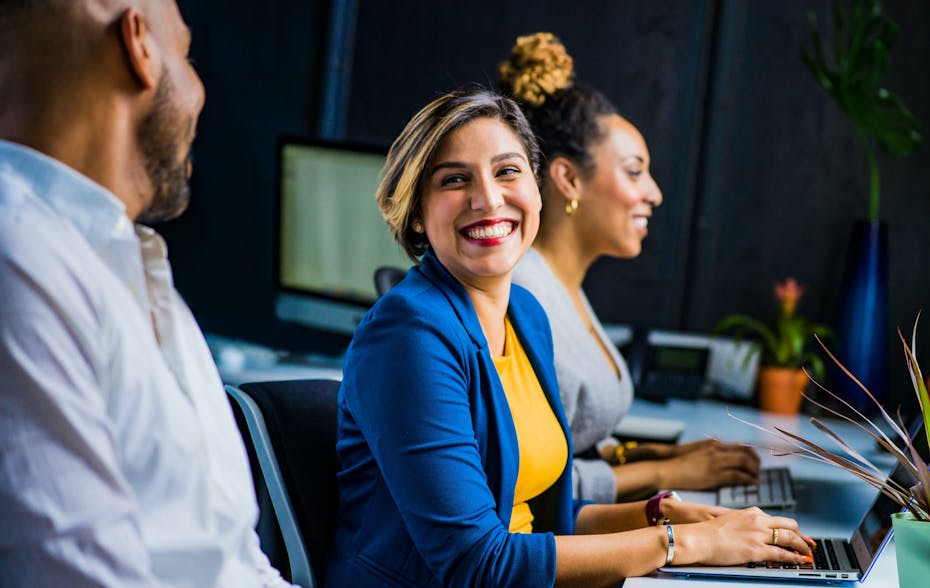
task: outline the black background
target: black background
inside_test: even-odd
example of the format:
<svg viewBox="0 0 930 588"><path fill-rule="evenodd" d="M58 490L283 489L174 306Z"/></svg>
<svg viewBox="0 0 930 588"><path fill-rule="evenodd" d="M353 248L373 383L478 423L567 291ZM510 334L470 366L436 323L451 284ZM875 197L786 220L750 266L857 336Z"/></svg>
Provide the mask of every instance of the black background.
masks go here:
<svg viewBox="0 0 930 588"><path fill-rule="evenodd" d="M809 41L808 9L829 23L830 1L736 0L544 1L285 0L263 3L241 0L182 0L181 9L194 35L192 55L208 92L196 142L192 206L182 218L158 228L168 239L178 287L206 330L296 350L339 353L346 340L274 320L273 229L276 141L279 135L305 135L387 146L411 115L430 99L465 82L493 85L496 64L505 58L516 36L547 29L559 36L575 59L578 82L603 90L646 137L665 200L653 218L643 254L635 260L599 260L584 287L603 322L707 331L724 315L738 311L773 320L777 309L771 290L773 282L792 275L807 287L799 312L813 320L835 325L847 246L853 220L867 216L867 166L848 120L815 84L797 54ZM879 155L882 177L881 216L889 225L891 324L908 330L930 294L928 219L930 215L930 148L904 159ZM924 123L929 122L930 2L888 0L887 12L902 26L886 82ZM911 398L898 343L891 345L892 404Z"/></svg>

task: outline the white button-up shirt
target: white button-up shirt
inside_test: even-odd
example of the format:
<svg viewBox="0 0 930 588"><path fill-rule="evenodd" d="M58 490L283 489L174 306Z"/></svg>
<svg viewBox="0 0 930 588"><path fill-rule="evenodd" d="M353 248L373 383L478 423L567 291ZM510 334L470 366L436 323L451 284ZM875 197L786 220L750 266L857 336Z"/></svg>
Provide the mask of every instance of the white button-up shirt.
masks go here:
<svg viewBox="0 0 930 588"><path fill-rule="evenodd" d="M258 512L247 456L211 356L194 318L174 288L164 242L152 229L132 225L121 202L105 189L61 163L22 146L0 141L0 586L127 587L143 586L228 587L287 586L260 550L254 528Z"/></svg>

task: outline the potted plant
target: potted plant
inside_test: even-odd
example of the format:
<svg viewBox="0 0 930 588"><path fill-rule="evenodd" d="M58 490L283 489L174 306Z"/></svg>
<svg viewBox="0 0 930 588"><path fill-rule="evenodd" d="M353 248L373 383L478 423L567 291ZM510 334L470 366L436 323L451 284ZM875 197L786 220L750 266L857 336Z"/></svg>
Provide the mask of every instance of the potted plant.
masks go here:
<svg viewBox="0 0 930 588"><path fill-rule="evenodd" d="M832 336L832 330L824 325L811 323L795 312L804 289L792 278L788 278L774 286L775 296L779 303L779 315L774 329L757 319L741 314L733 314L722 319L715 327L716 332L730 331L740 338L748 333L756 336L762 344L762 356L758 379L759 406L762 410L785 414L798 413L803 399L802 394L808 383L808 378L802 368L809 365L818 378L823 378L824 366L822 359L810 349L815 334L824 337Z"/></svg>
<svg viewBox="0 0 930 588"><path fill-rule="evenodd" d="M815 417L810 422L841 447L843 452L830 451L820 444L777 426L770 432L797 449L788 453L798 455L843 468L875 487L898 503L906 511L893 515L892 522L894 529L899 582L901 588L925 587L930 573L930 558L926 557L930 549L930 473L924 455L914 446L918 443L930 448L930 401L926 382L915 357L917 321L915 321L910 347L899 329L898 334L902 344L908 369L919 406L924 438L912 441L899 409L896 419L891 417L874 395L820 342L827 354L874 405L885 424L902 442L897 443L862 412L853 407L846 399L817 384L827 393L839 401L841 409L830 408L812 399L807 398L834 416L856 425L902 464L915 484L909 487L882 474L880 469L846 443L821 420ZM778 450L778 454L786 454L784 450Z"/></svg>
<svg viewBox="0 0 930 588"><path fill-rule="evenodd" d="M814 13L810 12L812 50L800 50L801 59L822 89L849 118L855 130L855 135L865 154L869 180L869 219L856 221L851 234L844 277L838 327L840 346L839 354L849 368L876 393L882 394L887 381L888 354L886 338L875 334L888 332L887 229L879 217L880 179L876 147L893 156L905 156L917 150L922 141L917 121L900 98L886 88L884 82L891 50L898 36L898 25L885 14L881 0L833 0L832 38L824 38ZM843 378L839 382L848 400L862 410L871 405L860 390Z"/></svg>

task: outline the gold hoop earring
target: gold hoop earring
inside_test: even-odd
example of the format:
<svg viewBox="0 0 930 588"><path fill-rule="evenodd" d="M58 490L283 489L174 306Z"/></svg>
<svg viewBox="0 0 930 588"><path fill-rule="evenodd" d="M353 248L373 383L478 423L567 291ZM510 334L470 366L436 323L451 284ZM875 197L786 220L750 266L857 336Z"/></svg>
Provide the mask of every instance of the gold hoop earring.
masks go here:
<svg viewBox="0 0 930 588"><path fill-rule="evenodd" d="M578 208L578 199L571 199L566 202L565 207L565 214L570 217L574 215Z"/></svg>
<svg viewBox="0 0 930 588"><path fill-rule="evenodd" d="M420 220L414 220L411 226L414 232L419 233L423 233L423 226Z"/></svg>

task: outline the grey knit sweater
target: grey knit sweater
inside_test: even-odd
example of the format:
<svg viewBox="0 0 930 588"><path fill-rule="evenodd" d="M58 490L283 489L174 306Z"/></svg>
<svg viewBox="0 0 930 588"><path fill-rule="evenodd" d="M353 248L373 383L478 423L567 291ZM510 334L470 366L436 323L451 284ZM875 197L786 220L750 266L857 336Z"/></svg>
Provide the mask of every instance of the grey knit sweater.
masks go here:
<svg viewBox="0 0 930 588"><path fill-rule="evenodd" d="M539 301L548 315L553 335L555 363L561 398L570 427L574 452L573 489L575 497L600 503L613 503L616 499L616 482L611 468L603 459L582 459L577 457L609 438L615 426L628 411L632 400L633 390L627 366L606 334L594 313L583 291L580 293L587 313L596 333L610 353L620 373L619 378L580 317L566 290L558 280L541 254L531 248L517 266L513 275L514 282L529 290Z"/></svg>

